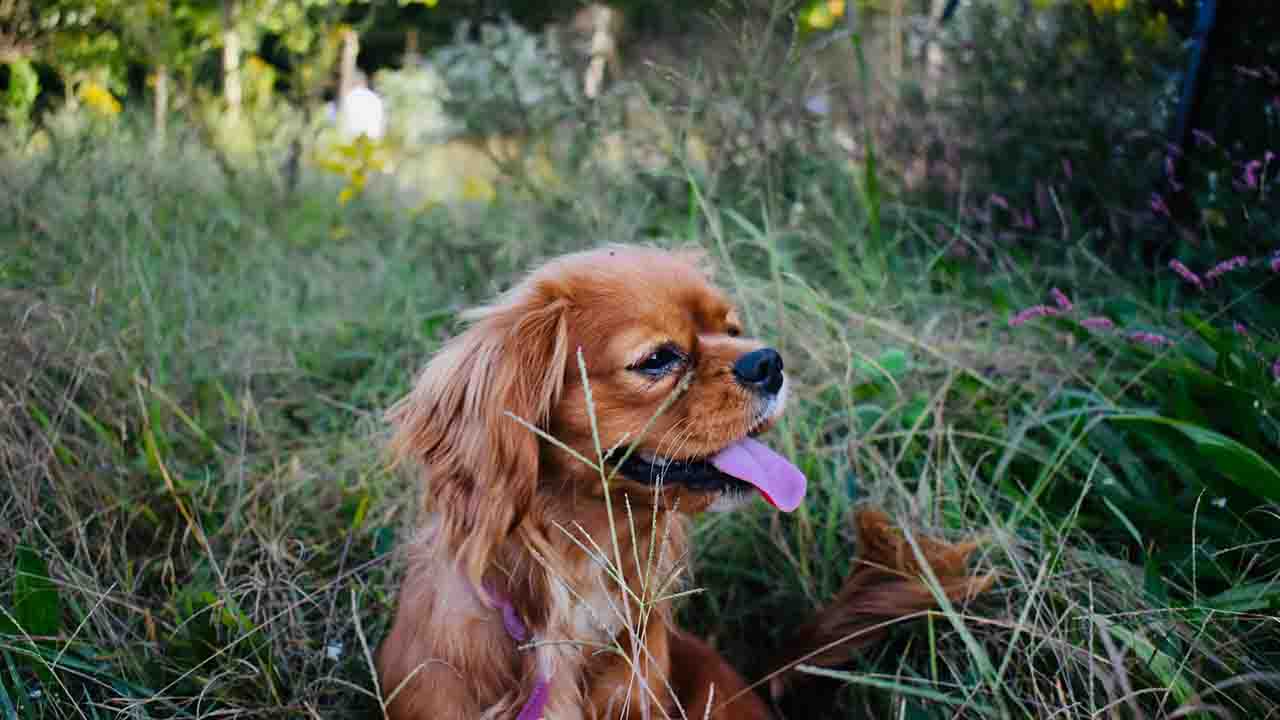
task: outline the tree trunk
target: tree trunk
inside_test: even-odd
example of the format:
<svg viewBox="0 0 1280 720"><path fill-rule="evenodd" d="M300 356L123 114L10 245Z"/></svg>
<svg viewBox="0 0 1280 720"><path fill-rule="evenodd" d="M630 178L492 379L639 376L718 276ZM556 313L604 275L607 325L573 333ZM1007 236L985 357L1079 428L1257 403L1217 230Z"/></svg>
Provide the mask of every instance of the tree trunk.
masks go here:
<svg viewBox="0 0 1280 720"><path fill-rule="evenodd" d="M622 16L616 9L600 3L593 3L580 11L572 21L576 31L589 38L589 65L584 75L583 86L584 95L590 99L596 99L602 88L606 70L611 67L615 74L619 71L618 36L622 28Z"/></svg>
<svg viewBox="0 0 1280 720"><path fill-rule="evenodd" d="M223 80L223 92L229 115L233 118L240 113L243 95L240 72L241 39L236 24L236 0L222 0L223 22L223 51L222 58Z"/></svg>
<svg viewBox="0 0 1280 720"><path fill-rule="evenodd" d="M406 32L405 48L403 64L404 67L410 67L415 66L419 51L419 33L417 28L409 28Z"/></svg>
<svg viewBox="0 0 1280 720"><path fill-rule="evenodd" d="M79 106L79 100L76 93L76 85L78 73L59 66L56 71L63 86L65 104L73 110Z"/></svg>
<svg viewBox="0 0 1280 720"><path fill-rule="evenodd" d="M165 141L169 108L169 70L167 65L160 64L155 70L155 78L153 118L154 130L153 143L158 150L163 147Z"/></svg>
<svg viewBox="0 0 1280 720"><path fill-rule="evenodd" d="M348 95L354 87L359 49L359 40L356 31L349 27L344 29L342 36L342 44L340 56L338 98L336 105L340 113Z"/></svg>
<svg viewBox="0 0 1280 720"><path fill-rule="evenodd" d="M906 0L893 0L890 18L890 66L891 78L895 84L895 96L896 94L896 84L900 82L904 69L904 21Z"/></svg>
<svg viewBox="0 0 1280 720"><path fill-rule="evenodd" d="M945 60L942 48L936 37L941 30L941 20L946 4L946 0L932 0L929 13L930 23L929 33L925 45L925 65L923 83L924 94L927 101L931 103L935 100L943 72Z"/></svg>

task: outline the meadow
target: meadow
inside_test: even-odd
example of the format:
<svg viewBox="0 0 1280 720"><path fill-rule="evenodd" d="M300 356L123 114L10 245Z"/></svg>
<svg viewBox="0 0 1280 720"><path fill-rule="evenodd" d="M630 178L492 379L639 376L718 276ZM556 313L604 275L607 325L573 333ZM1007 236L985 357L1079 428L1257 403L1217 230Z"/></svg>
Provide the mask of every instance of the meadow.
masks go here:
<svg viewBox="0 0 1280 720"><path fill-rule="evenodd" d="M893 188L872 161L851 165L826 135L751 156L711 176L679 158L650 172L619 173L576 159L556 166L556 183L503 182L480 199L425 206L377 177L343 196L351 180L316 170L289 181L271 163L228 163L196 132L178 125L162 149L150 143L145 120L127 116L50 135L46 147L5 151L0 168L0 718L379 717L371 654L390 620L400 571L397 549L420 507L412 472L388 470L382 412L409 388L417 368L456 328L457 312L496 293L542 258L611 241L706 247L750 328L780 350L798 387L790 412L767 439L806 470L811 493L799 512L784 517L763 504L697 520L692 586L679 615L755 680L786 635L834 593L855 555L849 514L862 503L884 507L911 532L983 540L973 567L1000 575L989 594L894 627L890 640L790 701L790 718L1264 718L1280 716L1280 465L1274 296L1280 255L1258 253L1212 275L1187 257L1202 294L1167 266L1146 270L1098 250L1091 217L1074 213L1065 187L1055 217L1032 228L975 219ZM1049 238L1052 250L1010 236Z"/></svg>

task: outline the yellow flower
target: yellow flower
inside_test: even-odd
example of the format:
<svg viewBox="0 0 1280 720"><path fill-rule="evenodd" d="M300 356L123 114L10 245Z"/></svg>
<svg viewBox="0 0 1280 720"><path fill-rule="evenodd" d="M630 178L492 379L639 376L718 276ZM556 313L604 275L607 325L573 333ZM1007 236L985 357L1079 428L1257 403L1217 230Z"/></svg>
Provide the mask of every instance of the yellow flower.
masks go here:
<svg viewBox="0 0 1280 720"><path fill-rule="evenodd" d="M111 117L120 113L122 108L118 100L104 87L94 82L88 82L81 85L78 92L80 99L94 112L104 117Z"/></svg>
<svg viewBox="0 0 1280 720"><path fill-rule="evenodd" d="M365 189L372 174L383 172L389 162L388 150L380 143L373 141L362 135L350 144L332 146L326 155L319 156L314 160L320 169L346 179L346 185L340 192L338 199L339 204L345 206Z"/></svg>
<svg viewBox="0 0 1280 720"><path fill-rule="evenodd" d="M1163 44L1168 40L1169 36L1168 18L1166 14L1162 12L1158 12L1153 16L1148 18L1144 24L1143 33L1148 39L1157 44Z"/></svg>
<svg viewBox="0 0 1280 720"><path fill-rule="evenodd" d="M467 200L479 201L488 203L494 200L496 196L496 191L492 183L485 179L474 176L468 176L463 180L462 194L463 198Z"/></svg>
<svg viewBox="0 0 1280 720"><path fill-rule="evenodd" d="M1102 16L1113 13L1120 13L1127 9L1130 0L1087 0L1095 15Z"/></svg>
<svg viewBox="0 0 1280 720"><path fill-rule="evenodd" d="M800 19L802 25L810 31L825 30L830 30L845 13L845 0L818 0L802 12Z"/></svg>

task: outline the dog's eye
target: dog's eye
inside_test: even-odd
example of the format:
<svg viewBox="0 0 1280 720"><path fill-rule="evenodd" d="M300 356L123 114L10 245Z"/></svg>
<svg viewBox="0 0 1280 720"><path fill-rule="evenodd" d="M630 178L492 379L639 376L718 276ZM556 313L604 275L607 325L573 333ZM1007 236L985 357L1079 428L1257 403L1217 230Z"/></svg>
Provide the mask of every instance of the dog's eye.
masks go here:
<svg viewBox="0 0 1280 720"><path fill-rule="evenodd" d="M630 369L650 375L657 376L667 373L683 360L683 356L674 348L665 346L659 348L634 365Z"/></svg>
<svg viewBox="0 0 1280 720"><path fill-rule="evenodd" d="M726 330L726 334L730 337L736 337L740 336L741 332L740 328L736 326L729 326Z"/></svg>

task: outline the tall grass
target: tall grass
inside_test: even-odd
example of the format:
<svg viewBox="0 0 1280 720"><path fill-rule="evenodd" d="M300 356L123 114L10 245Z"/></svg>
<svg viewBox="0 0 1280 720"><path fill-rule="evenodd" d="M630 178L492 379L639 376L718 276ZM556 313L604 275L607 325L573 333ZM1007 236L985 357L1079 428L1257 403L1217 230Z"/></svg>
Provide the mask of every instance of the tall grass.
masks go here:
<svg viewBox="0 0 1280 720"><path fill-rule="evenodd" d="M1132 544L1113 542L1090 523L1108 449L1085 440L1096 421L1074 398L1111 369L1024 332L1009 333L1002 308L1035 301L1046 279L1121 294L1127 283L1073 248L1060 266L1032 268L994 250L984 273L951 262L938 223L963 236L961 224L919 208L876 200L876 227L846 161L786 147L713 184L694 173L608 179L579 167L562 167L563 188L552 197L504 192L484 208L420 210L373 190L339 207L336 186L314 177L290 193L268 172L227 173L199 142L176 140L156 156L123 127L107 135L59 137L44 154L5 156L0 177L0 578L0 717L347 717L378 713L369 655L391 617L399 570L393 547L416 517L416 481L385 470L380 412L404 392L422 359L454 329L454 313L504 287L538 259L611 240L703 245L711 251L751 330L779 347L799 388L794 406L769 441L797 461L810 478L811 496L797 513L784 517L762 506L698 520L692 565L700 588L680 606L684 623L715 642L749 677L759 677L772 648L837 589L854 553L848 514L861 501L883 505L911 528L987 538L980 563L1002 574L996 590L968 607L951 607L895 631L891 641L789 702L791 717L1265 717L1275 709L1278 631L1270 605L1185 603L1161 593ZM1273 603L1277 571L1246 568Z"/></svg>

